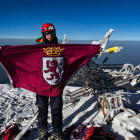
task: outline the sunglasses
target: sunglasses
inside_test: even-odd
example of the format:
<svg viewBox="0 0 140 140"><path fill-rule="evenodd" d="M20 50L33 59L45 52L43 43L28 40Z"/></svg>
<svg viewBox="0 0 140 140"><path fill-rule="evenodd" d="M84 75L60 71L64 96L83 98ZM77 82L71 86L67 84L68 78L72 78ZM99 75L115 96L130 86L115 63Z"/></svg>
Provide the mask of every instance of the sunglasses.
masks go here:
<svg viewBox="0 0 140 140"><path fill-rule="evenodd" d="M48 36L49 34L54 35L55 33L55 31L48 31L50 32L45 32L45 35Z"/></svg>

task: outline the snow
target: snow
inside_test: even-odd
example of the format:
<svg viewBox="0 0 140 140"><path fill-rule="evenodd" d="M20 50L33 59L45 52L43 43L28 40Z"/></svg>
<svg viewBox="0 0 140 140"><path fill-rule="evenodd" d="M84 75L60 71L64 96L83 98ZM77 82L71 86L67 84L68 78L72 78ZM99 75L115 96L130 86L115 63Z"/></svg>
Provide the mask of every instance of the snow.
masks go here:
<svg viewBox="0 0 140 140"><path fill-rule="evenodd" d="M36 98L36 94L30 91L21 88L17 88L15 89L9 84L0 84L0 132L4 131L6 126L13 123L17 123L20 129L23 129L28 123L32 118L37 110L35 103ZM63 120L64 124L63 128L66 128L68 124L69 125L77 123L81 123L79 124L93 122L97 125L101 123L104 117L103 118L102 110L97 105L96 99L93 95L89 95L84 97L79 100L75 107L67 107L67 109L64 105L63 116ZM129 140L130 138L134 138L134 135L129 131L131 131L135 134L139 134L140 136L140 116L134 117L130 117L132 113L125 111L123 112L118 112L113 114L114 118L111 124L103 124L103 128L107 131L109 135L113 136L117 135L116 140ZM123 103L123 104L128 106L137 110L139 110L140 106L140 91L129 90L125 90L122 95ZM35 123L30 127L29 133L24 136L21 140L37 140L38 136L38 129L35 121ZM63 96L65 99L65 95L70 92L82 87L68 86L66 86L63 92ZM48 132L52 132L51 120L51 116L49 112L48 119L49 124L48 127ZM137 113L130 109L128 110L132 112Z"/></svg>

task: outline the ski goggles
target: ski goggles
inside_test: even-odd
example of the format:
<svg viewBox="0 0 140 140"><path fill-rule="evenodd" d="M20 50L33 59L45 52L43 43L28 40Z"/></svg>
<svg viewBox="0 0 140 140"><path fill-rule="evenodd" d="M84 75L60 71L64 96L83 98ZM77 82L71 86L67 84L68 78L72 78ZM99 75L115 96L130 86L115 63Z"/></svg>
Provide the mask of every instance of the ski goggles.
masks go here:
<svg viewBox="0 0 140 140"><path fill-rule="evenodd" d="M49 31L44 33L47 37L49 34L54 35L55 35L55 31Z"/></svg>

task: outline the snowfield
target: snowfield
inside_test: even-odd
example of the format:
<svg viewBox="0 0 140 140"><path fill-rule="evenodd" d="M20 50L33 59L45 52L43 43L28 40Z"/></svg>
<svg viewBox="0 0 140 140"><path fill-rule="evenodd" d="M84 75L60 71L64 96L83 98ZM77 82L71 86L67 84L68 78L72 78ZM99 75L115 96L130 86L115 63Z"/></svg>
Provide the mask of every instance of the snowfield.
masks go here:
<svg viewBox="0 0 140 140"><path fill-rule="evenodd" d="M0 132L4 131L6 126L13 123L17 123L20 129L24 128L28 123L34 115L34 114L37 110L35 103L36 98L36 94L29 91L21 88L15 89L9 84L0 84ZM75 107L68 107L63 110L63 120L64 124L63 128L66 128L67 125L78 123L82 124L83 123L94 122L96 126L97 125L102 122L103 118L103 114L101 108L98 107L96 103L96 99L93 95L89 95L84 97L80 99ZM116 140L132 140L132 137L136 139L134 135L140 136L140 115L136 117L132 117L132 116L129 112L123 111L125 112L115 112L113 116L114 116L114 118L112 123L108 125L107 124L103 124L103 128L107 131L109 135L114 136L116 135ZM123 94L123 104L135 109L139 111L140 109L140 92L138 89L137 91L131 90L125 90ZM38 136L38 129L35 121L35 123L30 127L30 129L26 135L20 140L37 140ZM81 87L70 86L66 86L63 92L63 98L69 92L73 91ZM51 120L51 116L49 112L48 121L49 123L48 128L48 132L52 132ZM132 113L137 113L130 109L129 109Z"/></svg>

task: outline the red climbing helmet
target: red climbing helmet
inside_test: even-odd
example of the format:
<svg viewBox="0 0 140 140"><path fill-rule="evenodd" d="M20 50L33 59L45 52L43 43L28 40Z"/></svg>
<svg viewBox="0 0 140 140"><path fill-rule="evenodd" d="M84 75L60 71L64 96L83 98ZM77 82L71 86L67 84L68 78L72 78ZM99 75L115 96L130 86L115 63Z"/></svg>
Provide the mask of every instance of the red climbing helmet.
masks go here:
<svg viewBox="0 0 140 140"><path fill-rule="evenodd" d="M55 31L55 28L53 24L49 23L45 23L42 27L42 33L50 31Z"/></svg>

